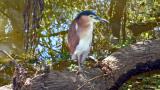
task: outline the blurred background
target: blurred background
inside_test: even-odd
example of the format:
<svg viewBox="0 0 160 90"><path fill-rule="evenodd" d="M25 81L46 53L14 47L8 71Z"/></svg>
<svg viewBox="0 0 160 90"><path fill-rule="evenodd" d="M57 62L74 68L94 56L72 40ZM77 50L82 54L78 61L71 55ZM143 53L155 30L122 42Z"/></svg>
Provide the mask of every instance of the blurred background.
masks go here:
<svg viewBox="0 0 160 90"><path fill-rule="evenodd" d="M41 70L44 64L51 64L54 70L62 70L70 65L69 59L70 60L69 55L66 44L66 39L67 31L71 22L81 10L93 10L97 12L97 15L109 20L111 22L108 24L97 23L95 26L92 46L92 50L90 54L97 58L104 58L111 54L119 49L139 41L159 39L160 37L160 0L0 0L0 62L0 85L4 85L11 82L14 69L14 65L11 63L12 59L7 56L3 51L7 52L10 55L25 67L28 71L29 75L33 75L37 71Z"/></svg>

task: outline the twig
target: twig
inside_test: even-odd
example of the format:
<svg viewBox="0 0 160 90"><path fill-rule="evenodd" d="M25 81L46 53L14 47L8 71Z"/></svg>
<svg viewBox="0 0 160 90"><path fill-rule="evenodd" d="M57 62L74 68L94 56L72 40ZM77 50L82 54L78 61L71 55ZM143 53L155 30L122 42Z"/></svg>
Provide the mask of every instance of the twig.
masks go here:
<svg viewBox="0 0 160 90"><path fill-rule="evenodd" d="M8 14L3 11L5 10L0 9L0 12L5 16L8 18L11 18Z"/></svg>
<svg viewBox="0 0 160 90"><path fill-rule="evenodd" d="M14 60L14 59L9 53L4 50L0 50L0 51L6 55L11 59Z"/></svg>
<svg viewBox="0 0 160 90"><path fill-rule="evenodd" d="M64 35L68 33L68 31L63 31L59 32L47 35L40 35L40 37L49 37L53 36Z"/></svg>
<svg viewBox="0 0 160 90"><path fill-rule="evenodd" d="M80 86L77 90L79 90L83 87L89 82L98 78L103 77L109 75L107 74L102 74L104 75L99 75L92 78L84 82L84 84Z"/></svg>

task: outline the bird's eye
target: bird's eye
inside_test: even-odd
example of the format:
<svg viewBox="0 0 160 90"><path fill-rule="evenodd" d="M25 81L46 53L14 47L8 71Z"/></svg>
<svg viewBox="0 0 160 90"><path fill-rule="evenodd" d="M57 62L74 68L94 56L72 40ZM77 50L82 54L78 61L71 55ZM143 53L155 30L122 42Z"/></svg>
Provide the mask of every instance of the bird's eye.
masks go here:
<svg viewBox="0 0 160 90"><path fill-rule="evenodd" d="M95 17L92 15L90 15L90 17Z"/></svg>

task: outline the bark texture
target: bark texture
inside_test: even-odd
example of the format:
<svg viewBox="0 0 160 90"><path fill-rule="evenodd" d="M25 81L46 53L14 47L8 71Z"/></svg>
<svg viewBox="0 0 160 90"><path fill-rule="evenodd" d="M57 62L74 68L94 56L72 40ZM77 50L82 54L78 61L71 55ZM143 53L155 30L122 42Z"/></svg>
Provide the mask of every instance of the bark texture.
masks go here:
<svg viewBox="0 0 160 90"><path fill-rule="evenodd" d="M85 73L85 76L80 76L82 75L76 76L76 74L72 72L52 72L47 74L41 75L37 77L32 80L32 84L30 87L31 90L78 90L116 90L127 80L132 76L136 74L148 71L155 69L160 69L160 40L153 40L155 41L150 41L140 42L138 43L122 49L117 52L114 53L103 60L102 59L101 65L101 69L95 68L90 69L86 70L89 73ZM100 77L105 73L108 75ZM87 78L87 82L86 80Z"/></svg>
<svg viewBox="0 0 160 90"><path fill-rule="evenodd" d="M112 81L110 80L106 82L109 82L109 89L113 90L117 90L122 84L132 76L136 75L136 74L157 69L160 69L160 40L153 40L155 41L150 41L140 42L136 44L130 46L122 49L117 52L113 53L112 55L108 57L103 60L103 63L112 63L110 67L115 67L117 68L113 70L113 76L115 80L116 81Z"/></svg>
<svg viewBox="0 0 160 90"><path fill-rule="evenodd" d="M32 79L30 85L24 85L23 90L116 90L127 80L132 76L136 75L136 74L157 69L160 69L160 40L154 40L150 41L140 42L139 43L132 45L129 46L119 50L119 51L112 54L106 58L99 64L101 68L96 68L86 69L87 73L83 73L86 75L76 75L75 72L69 72L65 71L61 72L52 72L45 74L40 75Z"/></svg>

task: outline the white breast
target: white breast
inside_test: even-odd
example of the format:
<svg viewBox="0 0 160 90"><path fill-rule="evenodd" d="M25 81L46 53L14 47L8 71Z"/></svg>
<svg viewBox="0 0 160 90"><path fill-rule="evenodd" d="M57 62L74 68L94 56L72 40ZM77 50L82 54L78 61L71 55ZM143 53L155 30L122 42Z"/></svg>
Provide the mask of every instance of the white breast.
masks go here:
<svg viewBox="0 0 160 90"><path fill-rule="evenodd" d="M76 48L76 53L80 53L79 54L87 52L88 53L89 53L91 42L92 44L92 38L93 28L93 24L91 24L91 25L86 32L85 35L84 35L81 37L80 35L80 39L79 43Z"/></svg>
<svg viewBox="0 0 160 90"><path fill-rule="evenodd" d="M92 40L92 35L90 35L85 37L81 39L80 40L78 46L75 48L82 51L88 50L90 47Z"/></svg>

